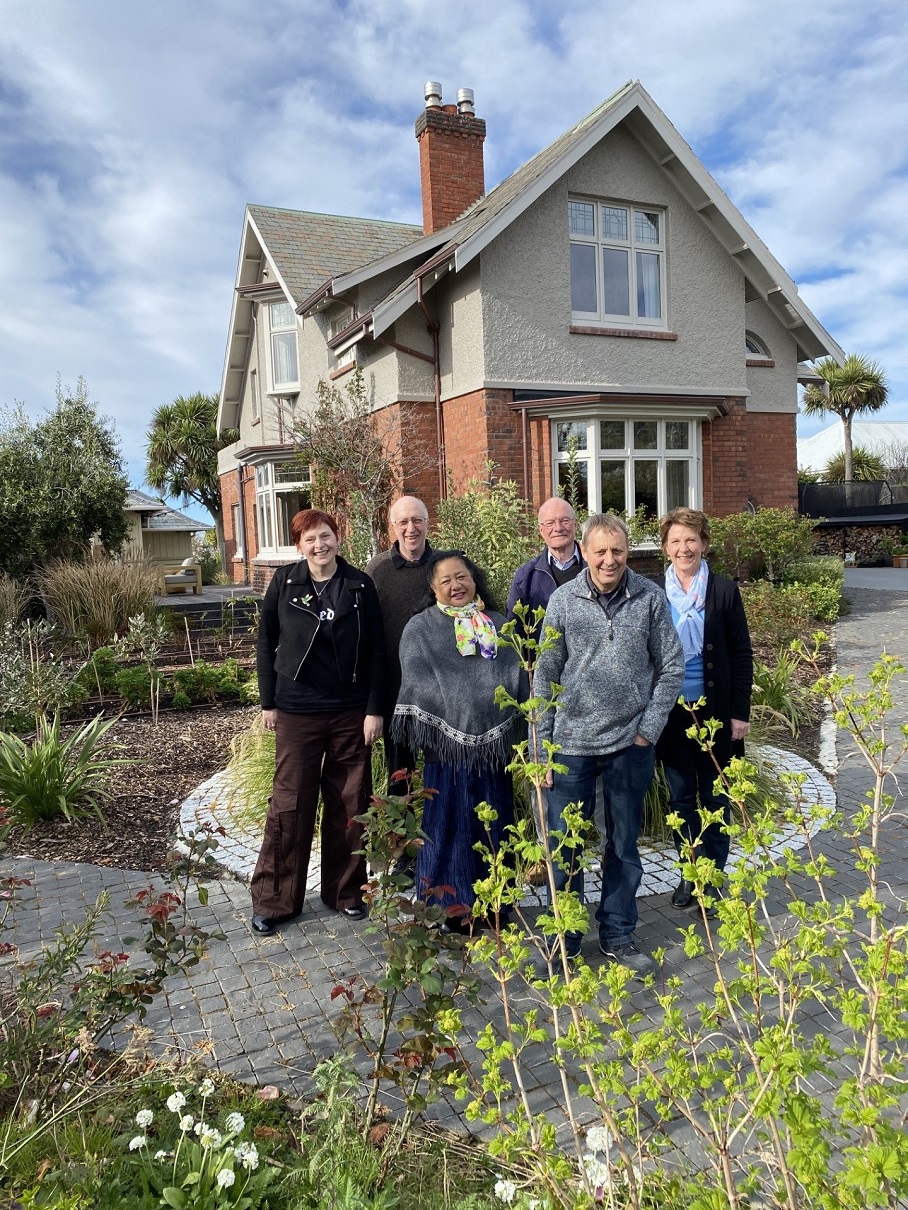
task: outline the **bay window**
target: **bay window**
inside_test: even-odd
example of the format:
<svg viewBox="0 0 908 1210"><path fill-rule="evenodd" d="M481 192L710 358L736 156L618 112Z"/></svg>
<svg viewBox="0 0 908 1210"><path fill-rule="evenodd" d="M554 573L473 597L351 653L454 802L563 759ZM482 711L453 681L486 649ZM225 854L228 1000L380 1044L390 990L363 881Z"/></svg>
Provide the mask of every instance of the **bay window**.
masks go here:
<svg viewBox="0 0 908 1210"><path fill-rule="evenodd" d="M301 510L310 507L310 470L294 461L263 462L255 466L256 508L259 554L296 554L290 530L291 518Z"/></svg>
<svg viewBox="0 0 908 1210"><path fill-rule="evenodd" d="M555 490L569 491L572 479L579 502L591 512L634 512L642 506L648 516L656 517L676 507L698 507L700 496L699 473L699 422L689 419L667 419L642 416L552 420L553 478Z"/></svg>

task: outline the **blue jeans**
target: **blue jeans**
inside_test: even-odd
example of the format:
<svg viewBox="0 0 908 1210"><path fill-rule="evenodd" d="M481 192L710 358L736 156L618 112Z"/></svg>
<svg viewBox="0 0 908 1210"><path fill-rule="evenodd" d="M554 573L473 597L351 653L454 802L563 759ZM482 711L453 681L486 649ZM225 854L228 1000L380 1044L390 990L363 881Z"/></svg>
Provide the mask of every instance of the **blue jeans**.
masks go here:
<svg viewBox="0 0 908 1210"><path fill-rule="evenodd" d="M554 773L554 785L547 793L548 826L550 831L564 831L563 810L569 804L582 802L585 818L593 818L597 777L602 776L605 826L601 899L596 915L601 943L610 945L626 943L632 939L637 922L636 894L642 878L642 865L637 845L642 817L643 800L654 773L654 747L633 744L616 752L605 755L575 755L559 753L555 759L569 768L566 774ZM584 899L583 875L579 870L570 877L570 889ZM568 885L568 872L555 866L555 886L559 891Z"/></svg>

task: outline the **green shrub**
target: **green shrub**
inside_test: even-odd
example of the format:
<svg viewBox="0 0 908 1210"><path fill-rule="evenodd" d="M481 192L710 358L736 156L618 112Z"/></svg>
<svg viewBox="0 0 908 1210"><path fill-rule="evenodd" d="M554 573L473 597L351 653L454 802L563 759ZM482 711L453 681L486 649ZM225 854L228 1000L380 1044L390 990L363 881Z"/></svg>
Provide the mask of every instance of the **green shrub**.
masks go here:
<svg viewBox="0 0 908 1210"><path fill-rule="evenodd" d="M764 576L776 584L789 578L790 567L813 552L815 519L800 517L794 510L765 508L752 513L748 511L710 520L711 536L710 564L716 572L736 577L744 563L748 565L753 577Z"/></svg>
<svg viewBox="0 0 908 1210"><path fill-rule="evenodd" d="M142 666L122 668L117 672L115 679L115 691L129 708L139 710L149 708L151 699L152 681L152 674L148 667Z"/></svg>
<svg viewBox="0 0 908 1210"><path fill-rule="evenodd" d="M4 802L14 823L30 829L36 822L62 816L71 821L93 814L103 819L102 803L111 796L107 786L108 775L114 768L129 762L122 759L98 756L97 750L101 741L116 721L99 715L64 739L61 735L59 714L55 713L52 720L40 719L34 741L30 744L11 734L0 733L0 801Z"/></svg>
<svg viewBox="0 0 908 1210"><path fill-rule="evenodd" d="M250 729L234 737L231 743L231 758L228 765L231 782L231 804L243 825L252 828L263 828L275 773L275 734L263 727L261 719L257 718Z"/></svg>
<svg viewBox="0 0 908 1210"><path fill-rule="evenodd" d="M79 680L89 693L99 692L102 697L105 693L116 693L117 687L116 677L123 668L110 647L100 647L94 651L79 674Z"/></svg>
<svg viewBox="0 0 908 1210"><path fill-rule="evenodd" d="M488 480L472 479L463 491L451 494L437 505L438 521L433 531L432 544L437 549L461 549L485 572L495 609L504 610L513 575L519 566L539 551L540 544L534 511L529 503L521 497L514 481L493 478L494 464L488 464Z"/></svg>
<svg viewBox="0 0 908 1210"><path fill-rule="evenodd" d="M0 717L8 728L15 730L31 729L36 716L61 709L84 699L86 694L82 681L83 666L60 655L60 634L46 621L27 622L18 628L9 623L0 630Z"/></svg>
<svg viewBox="0 0 908 1210"><path fill-rule="evenodd" d="M222 688L222 670L211 665L204 661L197 661L194 666L179 669L173 674L174 704L184 708L186 704L204 701L215 701Z"/></svg>
<svg viewBox="0 0 908 1210"><path fill-rule="evenodd" d="M840 589L844 583L844 562L840 557L829 555L812 555L793 562L789 567L787 573L787 581L803 584L820 583L834 585Z"/></svg>
<svg viewBox="0 0 908 1210"><path fill-rule="evenodd" d="M780 651L773 666L755 660L751 718L754 726L770 734L785 729L793 736L797 735L801 727L813 720L810 697L797 678L800 660L791 653Z"/></svg>
<svg viewBox="0 0 908 1210"><path fill-rule="evenodd" d="M799 585L775 586L767 581L759 581L742 586L742 597L752 640L755 647L777 651L788 646L793 640L810 633L812 629L813 611L805 588Z"/></svg>
<svg viewBox="0 0 908 1210"><path fill-rule="evenodd" d="M814 619L826 623L835 621L839 616L843 599L840 588L834 585L817 582L807 584L794 582L786 587L802 592Z"/></svg>
<svg viewBox="0 0 908 1210"><path fill-rule="evenodd" d="M87 637L92 644L106 643L128 627L129 618L141 614L152 615L154 611L154 597L157 586L157 570L145 561L117 562L106 560L93 563L77 563L58 560L50 564L39 574L39 586L50 615L70 635Z"/></svg>

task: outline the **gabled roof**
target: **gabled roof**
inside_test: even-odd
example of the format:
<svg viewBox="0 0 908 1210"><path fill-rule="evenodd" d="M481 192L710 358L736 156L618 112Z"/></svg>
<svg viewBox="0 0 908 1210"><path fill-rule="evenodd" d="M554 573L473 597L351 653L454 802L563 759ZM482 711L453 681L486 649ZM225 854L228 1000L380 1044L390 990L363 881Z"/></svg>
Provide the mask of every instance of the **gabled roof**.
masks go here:
<svg viewBox="0 0 908 1210"><path fill-rule="evenodd" d="M449 232L449 238L433 261L449 260L459 271L608 134L623 122L653 157L741 269L747 281L747 299L763 298L797 342L799 358L812 359L829 353L840 360L845 354L800 298L797 287L640 83L631 81L471 206ZM379 335L416 302L416 281L423 273L418 270L374 308L373 332ZM430 285L445 271L439 265L423 286Z"/></svg>
<svg viewBox="0 0 908 1210"><path fill-rule="evenodd" d="M328 279L358 268L408 246L423 237L421 226L260 206L247 205L237 270L217 422L219 428L236 426L253 331L253 298L259 295L254 288L262 282L262 269L267 262L270 278L260 295L275 293L272 283L277 281L284 296L296 306Z"/></svg>
<svg viewBox="0 0 908 1210"><path fill-rule="evenodd" d="M396 252L423 238L423 228L407 224L250 205L247 213L280 279L297 305L327 279L359 268L368 263Z"/></svg>
<svg viewBox="0 0 908 1210"><path fill-rule="evenodd" d="M162 501L136 489L128 489L124 511L150 514L142 529L155 530L164 530L172 532L197 532L214 528L210 523L197 521L168 506Z"/></svg>

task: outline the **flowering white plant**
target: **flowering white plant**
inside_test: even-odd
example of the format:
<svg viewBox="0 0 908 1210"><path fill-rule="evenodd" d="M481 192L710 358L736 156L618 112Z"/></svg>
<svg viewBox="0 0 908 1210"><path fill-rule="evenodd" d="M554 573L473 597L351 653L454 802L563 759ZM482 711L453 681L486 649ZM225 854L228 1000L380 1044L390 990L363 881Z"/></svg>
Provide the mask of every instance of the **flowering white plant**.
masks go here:
<svg viewBox="0 0 908 1210"><path fill-rule="evenodd" d="M167 1109L178 1117L179 1138L174 1152L159 1148L150 1157L147 1133L138 1134L128 1141L128 1151L141 1153L149 1184L158 1193L160 1207L179 1207L183 1210L219 1210L223 1207L248 1207L259 1204L261 1195L273 1176L272 1168L260 1168L259 1151L253 1142L238 1137L247 1127L243 1113L233 1111L224 1116L223 1131L206 1118L215 1116L206 1112L206 1103L215 1090L213 1081L205 1079L195 1091L201 1102L201 1116L181 1112L187 1105L187 1095L180 1091L173 1092L166 1100ZM151 1108L142 1108L136 1113L135 1122L144 1131L155 1120Z"/></svg>
<svg viewBox="0 0 908 1210"><path fill-rule="evenodd" d="M494 1188L495 1196L501 1201L507 1204L513 1203L517 1195L517 1186L512 1180L501 1178L496 1181Z"/></svg>

